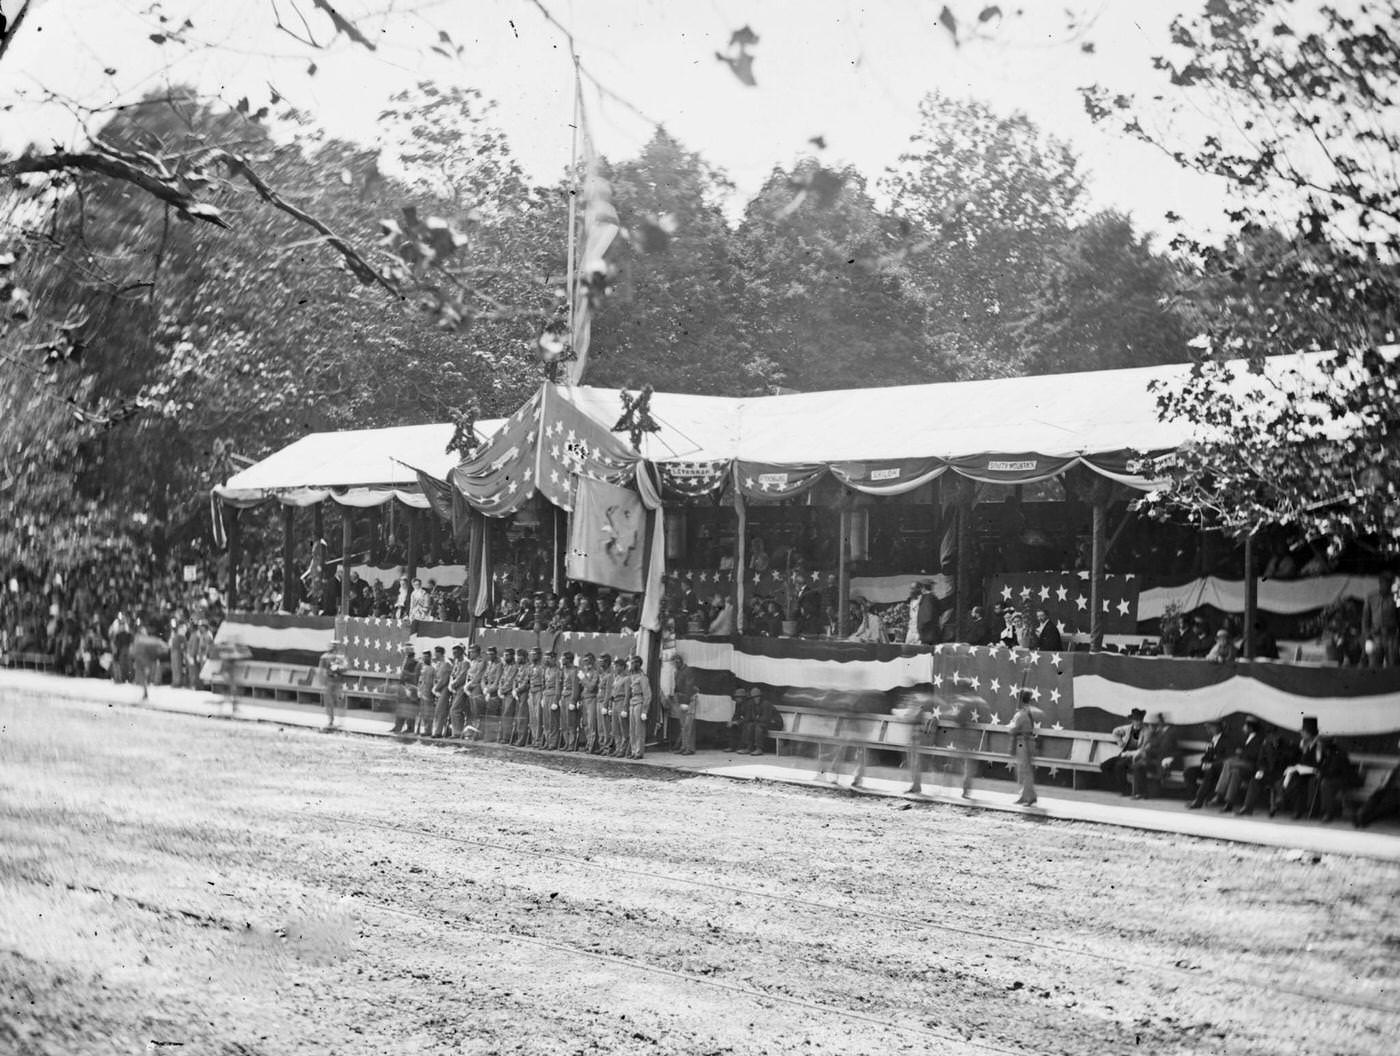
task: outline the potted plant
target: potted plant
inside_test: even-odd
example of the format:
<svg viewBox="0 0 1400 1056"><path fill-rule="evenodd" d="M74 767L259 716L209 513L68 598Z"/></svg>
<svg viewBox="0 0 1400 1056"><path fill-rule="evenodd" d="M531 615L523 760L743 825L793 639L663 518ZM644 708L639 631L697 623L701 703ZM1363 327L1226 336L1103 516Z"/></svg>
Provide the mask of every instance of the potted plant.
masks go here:
<svg viewBox="0 0 1400 1056"><path fill-rule="evenodd" d="M1168 602L1164 607L1160 622L1160 650L1163 655L1174 657L1180 655L1184 632L1184 623L1180 604L1176 602Z"/></svg>

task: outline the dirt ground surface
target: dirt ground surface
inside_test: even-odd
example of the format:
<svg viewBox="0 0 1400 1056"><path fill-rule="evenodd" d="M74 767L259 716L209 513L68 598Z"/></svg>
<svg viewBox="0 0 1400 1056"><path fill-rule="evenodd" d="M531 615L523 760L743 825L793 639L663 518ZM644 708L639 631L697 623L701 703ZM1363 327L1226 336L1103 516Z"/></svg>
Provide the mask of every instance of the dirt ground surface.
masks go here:
<svg viewBox="0 0 1400 1056"><path fill-rule="evenodd" d="M651 771L584 757L448 748L203 719L5 691L0 696L0 1053L32 1054L659 1053L1393 1053L1400 1022L1400 866L998 813Z"/></svg>

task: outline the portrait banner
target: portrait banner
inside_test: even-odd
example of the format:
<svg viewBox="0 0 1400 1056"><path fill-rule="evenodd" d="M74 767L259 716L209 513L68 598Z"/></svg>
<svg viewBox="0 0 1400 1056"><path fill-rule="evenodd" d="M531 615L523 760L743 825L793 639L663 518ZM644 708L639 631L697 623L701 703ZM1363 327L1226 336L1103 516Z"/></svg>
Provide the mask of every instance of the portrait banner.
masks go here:
<svg viewBox="0 0 1400 1056"><path fill-rule="evenodd" d="M566 560L566 573L569 578L639 594L644 589L645 527L645 510L638 494L614 484L579 476L572 518L570 545Z"/></svg>

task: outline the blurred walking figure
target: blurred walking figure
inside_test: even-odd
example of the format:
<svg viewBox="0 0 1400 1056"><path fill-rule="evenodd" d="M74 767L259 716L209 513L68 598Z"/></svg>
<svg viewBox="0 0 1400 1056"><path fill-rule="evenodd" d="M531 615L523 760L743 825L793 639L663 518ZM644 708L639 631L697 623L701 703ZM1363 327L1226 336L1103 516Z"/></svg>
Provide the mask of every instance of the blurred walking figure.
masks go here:
<svg viewBox="0 0 1400 1056"><path fill-rule="evenodd" d="M165 643L151 634L143 624L138 624L130 648L133 665L135 680L142 687L142 701L149 699L149 684L153 681L160 682L160 658L166 647Z"/></svg>
<svg viewBox="0 0 1400 1056"><path fill-rule="evenodd" d="M452 676L452 666L448 661L445 647L437 645L434 649L434 679L432 688L434 699L434 709L432 721L431 736L435 738L446 738L449 728L449 720L451 697L450 683Z"/></svg>
<svg viewBox="0 0 1400 1056"><path fill-rule="evenodd" d="M1019 705L1011 723L1012 755L1016 762L1016 767L1021 793L1016 804L1030 806L1037 802L1033 762L1036 738L1035 725L1031 710L1031 696L1029 691L1022 690L1019 695Z"/></svg>
<svg viewBox="0 0 1400 1056"><path fill-rule="evenodd" d="M420 670L420 665L414 653L412 643L404 643L404 658L399 677L398 695L395 704L395 719L391 730L392 734L411 733L416 719Z"/></svg>
<svg viewBox="0 0 1400 1056"><path fill-rule="evenodd" d="M323 704L326 712L327 722L325 730L334 729L336 708L341 705L342 678L346 665L346 659L342 651L343 643L337 639L332 641L328 650L322 654L318 662L318 671L322 685ZM230 689L232 672L229 671Z"/></svg>
<svg viewBox="0 0 1400 1056"><path fill-rule="evenodd" d="M971 799L974 781L979 775L980 763L971 753L979 746L980 738L977 731L971 728L976 721L980 710L991 710L984 698L970 693L955 693L949 701L949 709L942 714L954 725L949 739L961 763L961 798Z"/></svg>
<svg viewBox="0 0 1400 1056"><path fill-rule="evenodd" d="M697 696L694 674L681 658L677 657L673 699L679 715L679 755L695 755L695 731Z"/></svg>

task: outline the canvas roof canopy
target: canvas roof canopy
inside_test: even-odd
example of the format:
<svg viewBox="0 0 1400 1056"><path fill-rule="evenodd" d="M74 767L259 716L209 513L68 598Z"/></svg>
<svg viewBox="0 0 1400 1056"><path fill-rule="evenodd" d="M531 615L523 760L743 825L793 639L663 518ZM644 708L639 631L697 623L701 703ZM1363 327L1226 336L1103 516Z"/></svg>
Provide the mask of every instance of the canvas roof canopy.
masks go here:
<svg viewBox="0 0 1400 1056"><path fill-rule="evenodd" d="M628 484L641 463L651 464L662 496L692 496L713 492L731 481L747 497L777 500L802 493L829 473L846 486L872 494L901 495L946 472L994 483L1027 483L1053 477L1077 465L1141 490L1157 486L1143 457L1168 453L1193 440L1195 427L1188 421L1161 421L1151 384L1183 381L1192 369L1190 363L1169 366L740 398L654 392L649 408L659 431L643 434L639 452L614 427L622 412L621 389L545 384L508 419L477 423L481 446L460 464L444 451L452 426L432 425L309 435L235 476L214 493L232 504L245 504L269 497L300 505L328 497L349 505L370 505L396 498L420 509L429 505L410 466L452 484L471 506L492 517L512 514L537 493L565 509L571 508L571 480L575 475ZM1233 385L1263 385L1292 371L1316 375L1327 353L1308 353L1267 359L1265 380L1239 366Z"/></svg>

